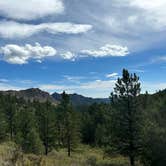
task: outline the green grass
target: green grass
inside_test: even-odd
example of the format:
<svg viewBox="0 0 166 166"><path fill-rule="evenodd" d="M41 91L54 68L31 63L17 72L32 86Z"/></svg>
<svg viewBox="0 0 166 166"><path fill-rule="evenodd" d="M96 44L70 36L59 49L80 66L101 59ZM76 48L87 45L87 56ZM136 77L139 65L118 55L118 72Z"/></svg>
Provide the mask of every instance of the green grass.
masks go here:
<svg viewBox="0 0 166 166"><path fill-rule="evenodd" d="M62 149L58 151L54 150L48 154L48 156L41 155L39 156L32 154L23 154L18 146L11 142L7 142L9 143L4 143L0 145L0 166L129 166L129 162L128 159L121 156L116 156L112 157L104 156L104 154L102 150L101 149L93 148L90 147L85 145L80 145L80 146L76 151L72 153L71 157L67 157L67 153L65 149Z"/></svg>

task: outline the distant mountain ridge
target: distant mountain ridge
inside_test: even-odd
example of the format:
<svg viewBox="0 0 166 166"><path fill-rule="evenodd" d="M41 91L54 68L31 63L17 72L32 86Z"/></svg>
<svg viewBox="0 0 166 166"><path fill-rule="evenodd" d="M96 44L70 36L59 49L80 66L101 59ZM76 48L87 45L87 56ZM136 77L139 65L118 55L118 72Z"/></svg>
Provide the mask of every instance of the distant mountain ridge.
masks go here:
<svg viewBox="0 0 166 166"><path fill-rule="evenodd" d="M109 98L97 98L85 97L85 96L74 93L75 94L69 94L70 98L71 101L73 105L90 105L94 103L103 103L101 102L107 103L109 102ZM62 100L61 99L61 94L55 92L55 93L52 94L53 98L57 100L58 101Z"/></svg>
<svg viewBox="0 0 166 166"><path fill-rule="evenodd" d="M61 94L57 93L56 92L51 95L47 92L43 91L38 88L31 88L29 89L17 91L13 90L5 91L0 91L0 94L7 95L16 96L18 98L24 98L22 99L31 101L38 100L36 101L44 102L48 100L49 101L55 104L58 104L61 100ZM95 98L85 97L85 96L74 93L75 94L69 94L70 98L71 101L73 105L77 106L78 105L90 105L96 102L96 103L100 103L104 102L105 103L109 102L109 99L107 98Z"/></svg>
<svg viewBox="0 0 166 166"><path fill-rule="evenodd" d="M32 101L36 100L42 102L44 102L48 100L49 101L53 103L57 103L57 101L47 92L41 90L37 88L31 88L29 89L17 91L13 90L5 91L0 91L0 94L7 95L16 96L18 98L22 98L27 101L28 101L28 100L32 102Z"/></svg>

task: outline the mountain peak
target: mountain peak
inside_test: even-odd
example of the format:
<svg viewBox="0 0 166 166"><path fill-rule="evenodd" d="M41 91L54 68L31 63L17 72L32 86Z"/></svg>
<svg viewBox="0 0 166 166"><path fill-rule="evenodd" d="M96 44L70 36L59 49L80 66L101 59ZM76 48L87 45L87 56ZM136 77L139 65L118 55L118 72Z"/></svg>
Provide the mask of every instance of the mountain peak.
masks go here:
<svg viewBox="0 0 166 166"><path fill-rule="evenodd" d="M29 88L29 89L17 91L10 90L8 91L0 91L1 94L6 95L16 96L18 98L23 98L25 100L33 101L36 100L40 102L44 102L48 100L49 101L55 104L56 103L57 105L57 101L47 92L43 91L38 88Z"/></svg>
<svg viewBox="0 0 166 166"><path fill-rule="evenodd" d="M44 102L48 100L49 101L55 104L59 103L60 102L62 98L61 94L60 94L56 92L51 95L47 92L40 90L42 89L36 88L31 88L27 89L18 91L13 90L5 91L0 91L0 94L6 95L10 95L15 96L18 98L23 98L23 99L28 101L32 101L36 100L40 102ZM97 99L89 97L86 97L82 95L75 93L71 94L69 94L70 98L71 101L74 106L85 105L90 105L96 102L96 103L100 103L105 102L103 103L108 103L109 99L106 98L106 99L99 98Z"/></svg>
<svg viewBox="0 0 166 166"><path fill-rule="evenodd" d="M75 93L71 94L69 94L70 98L71 101L74 106L83 105L90 105L96 102L97 103L103 103L101 102L108 103L109 101L109 99L107 98L96 98L86 97L82 95ZM61 101L61 94L55 92L55 93L52 94L53 98L58 101Z"/></svg>

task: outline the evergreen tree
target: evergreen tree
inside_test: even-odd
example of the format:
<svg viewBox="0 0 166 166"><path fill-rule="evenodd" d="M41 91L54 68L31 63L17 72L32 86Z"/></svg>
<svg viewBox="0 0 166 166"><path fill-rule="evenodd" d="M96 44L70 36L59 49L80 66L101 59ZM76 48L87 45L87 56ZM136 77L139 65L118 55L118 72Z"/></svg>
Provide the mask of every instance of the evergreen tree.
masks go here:
<svg viewBox="0 0 166 166"><path fill-rule="evenodd" d="M29 142L30 143L29 146L28 145L26 151L29 152L36 154L42 154L44 150L44 147L41 140L39 136L39 134L35 128L31 128L28 134L27 133L27 138L26 138Z"/></svg>
<svg viewBox="0 0 166 166"><path fill-rule="evenodd" d="M5 108L5 112L8 126L8 130L10 137L11 140L13 140L14 134L14 128L15 124L14 123L15 119L15 115L17 108L16 98L9 95L7 95L6 98L7 101L5 101L9 104L6 104Z"/></svg>
<svg viewBox="0 0 166 166"><path fill-rule="evenodd" d="M38 103L36 107L36 114L37 116L39 129L40 135L41 138L45 149L45 155L47 155L49 151L51 151L56 145L57 136L56 135L56 129L55 122L56 118L55 117L55 113L51 104L49 101L44 102L46 103Z"/></svg>
<svg viewBox="0 0 166 166"><path fill-rule="evenodd" d="M140 149L141 141L141 118L142 118L141 114L141 110L139 109L139 105L138 96L140 93L140 88L139 77L136 76L136 74L131 74L126 70L124 68L122 78L118 78L117 82L114 89L114 94L111 95L112 101L112 141L117 150L122 154L129 156L131 166L135 166L135 161Z"/></svg>
<svg viewBox="0 0 166 166"><path fill-rule="evenodd" d="M15 137L15 141L20 145L25 153L32 153L39 154L43 152L43 147L42 142L39 136L38 129L37 131L37 126L34 114L34 111L29 107L30 108L26 107L20 110L18 117L19 122L17 124L17 133Z"/></svg>
<svg viewBox="0 0 166 166"><path fill-rule="evenodd" d="M63 120L60 122L62 123L61 126L63 126L63 132L62 130L63 140L64 146L66 147L68 152L68 155L70 158L71 152L77 145L79 141L79 134L80 136L78 125L77 117L76 113L73 109L70 100L69 95L67 95L64 91L62 95L62 100L59 108L61 112L61 119L63 116Z"/></svg>
<svg viewBox="0 0 166 166"><path fill-rule="evenodd" d="M108 104L100 103L102 104L100 104L95 103L90 106L89 107L88 111L84 111L82 114L82 123L81 127L82 137L83 143L87 143L88 144L97 146L102 147L107 145L108 143L108 132L110 127L111 117L111 112Z"/></svg>
<svg viewBox="0 0 166 166"><path fill-rule="evenodd" d="M2 110L1 109L0 107L0 142L2 142L6 140L7 136L7 123L6 118Z"/></svg>
<svg viewBox="0 0 166 166"><path fill-rule="evenodd" d="M144 129L143 146L141 157L142 161L145 166L161 166L165 165L166 161L166 136L166 98L163 96L166 96L162 94L163 92L158 93L158 94L151 96L152 101L147 104L145 117L145 121L143 129ZM155 99L155 100L153 99L154 97Z"/></svg>

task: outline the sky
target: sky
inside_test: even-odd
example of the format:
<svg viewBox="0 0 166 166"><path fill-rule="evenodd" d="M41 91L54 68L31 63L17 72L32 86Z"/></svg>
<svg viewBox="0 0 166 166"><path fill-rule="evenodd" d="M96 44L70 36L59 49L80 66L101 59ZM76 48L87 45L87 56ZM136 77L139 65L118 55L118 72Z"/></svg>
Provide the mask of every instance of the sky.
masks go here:
<svg viewBox="0 0 166 166"><path fill-rule="evenodd" d="M121 76L122 69L126 68L132 73L136 73L140 78L142 93L146 91L153 93L161 89L166 88L166 49L165 45L166 41L166 0L160 0L82 0L30 0L26 1L20 0L0 0L0 90L17 90L31 88L39 88L50 93L57 92L67 91L67 93L76 93L91 97L108 97L114 86L117 78Z"/></svg>

